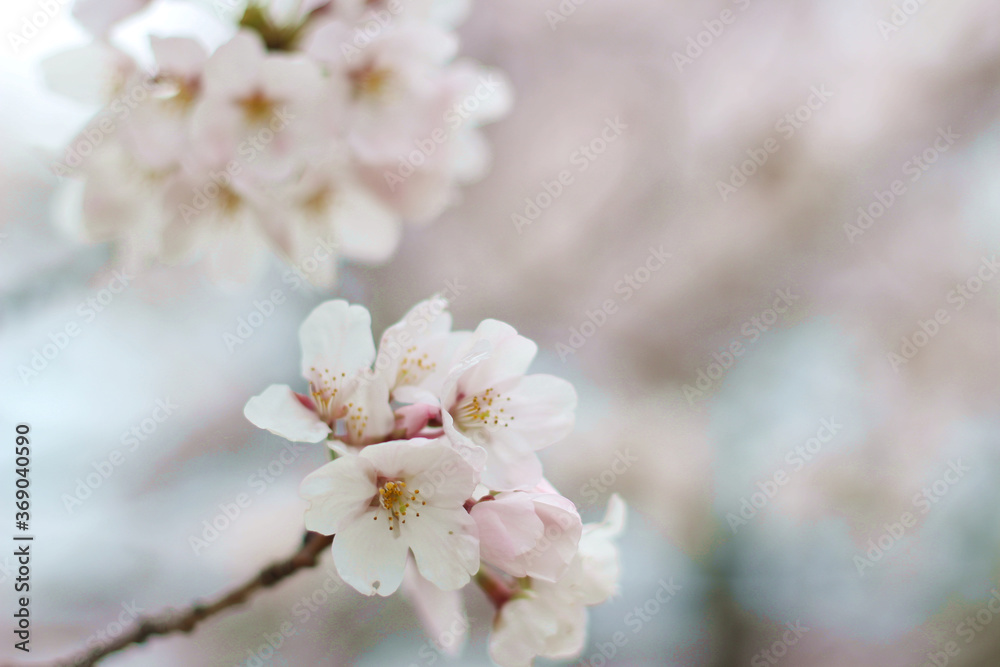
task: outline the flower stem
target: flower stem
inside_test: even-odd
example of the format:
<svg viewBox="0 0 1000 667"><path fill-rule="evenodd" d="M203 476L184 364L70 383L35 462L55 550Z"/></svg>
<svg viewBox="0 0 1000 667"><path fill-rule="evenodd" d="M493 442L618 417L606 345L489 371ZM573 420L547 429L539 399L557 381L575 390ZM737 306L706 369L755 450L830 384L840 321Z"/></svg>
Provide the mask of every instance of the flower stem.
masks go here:
<svg viewBox="0 0 1000 667"><path fill-rule="evenodd" d="M514 596L514 591L502 580L496 576L481 568L475 576L475 581L480 587L498 610Z"/></svg>

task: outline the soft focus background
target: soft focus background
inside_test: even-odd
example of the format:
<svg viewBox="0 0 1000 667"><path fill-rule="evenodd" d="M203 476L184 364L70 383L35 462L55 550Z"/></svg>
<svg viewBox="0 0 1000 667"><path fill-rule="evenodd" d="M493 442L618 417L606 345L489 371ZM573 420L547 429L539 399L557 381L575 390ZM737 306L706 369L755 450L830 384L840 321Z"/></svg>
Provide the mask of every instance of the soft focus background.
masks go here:
<svg viewBox="0 0 1000 667"><path fill-rule="evenodd" d="M212 594L290 552L301 535L300 479L323 460L312 448L260 489L253 474L277 460L283 443L246 423L241 410L249 395L297 377L297 326L315 303L338 295L371 308L377 334L419 299L457 285L452 311L462 329L494 316L540 343L536 370L567 376L580 392L578 427L570 439L543 452L549 478L594 521L614 491L630 504L622 595L591 613L590 645L578 664L702 666L1000 665L1000 446L997 252L1000 247L1000 4L987 0L810 0L564 0L477 2L462 29L463 52L509 73L517 99L511 115L488 128L494 166L440 221L408 231L394 261L380 268L347 267L332 293L300 288L278 261L255 290L226 295L180 269L158 269L135 279L90 321L77 309L109 284L116 263L109 247L80 245L50 223L54 179L43 164L92 112L44 91L37 64L40 57L84 40L64 8L16 55L6 38L39 3L7 0L0 18L0 336L0 407L6 443L20 421L32 424L35 545L32 659L62 657L139 608L149 611ZM282 622L292 619L298 633L263 664L399 666L442 664L405 598L366 599L348 588L308 615L296 604L331 577L323 565L187 636L160 639L107 660L108 666L245 665ZM158 399L178 406L71 512L64 501L134 427L149 427ZM16 369L73 320L82 330L38 376L24 383ZM253 501L207 548L195 555L188 540L242 492ZM458 665L486 665L487 603L470 588L474 635ZM223 338L277 289L284 300L246 342L230 351ZM574 180L527 226L513 223L564 169ZM199 31L194 14L158 25L171 32ZM0 571L5 611L12 596L8 555ZM655 596L668 585L680 588L664 605ZM3 455L0 470L11 481L12 455ZM8 637L0 656L14 658Z"/></svg>

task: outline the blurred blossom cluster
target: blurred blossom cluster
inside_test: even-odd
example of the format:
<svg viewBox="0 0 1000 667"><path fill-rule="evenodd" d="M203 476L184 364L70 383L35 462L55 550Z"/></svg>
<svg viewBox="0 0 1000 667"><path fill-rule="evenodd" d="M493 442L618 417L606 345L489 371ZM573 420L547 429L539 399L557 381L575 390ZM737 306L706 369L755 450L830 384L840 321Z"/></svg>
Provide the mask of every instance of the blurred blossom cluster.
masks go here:
<svg viewBox="0 0 1000 667"><path fill-rule="evenodd" d="M459 592L474 577L498 610L489 646L492 658L503 667L531 666L535 656L570 659L584 651L587 623L586 607L602 603L617 592L621 569L614 539L624 529L625 503L613 495L604 522L584 526L575 506L544 479L536 452L562 439L572 430L577 397L571 384L554 376L526 373L538 347L502 321L485 320L473 331L452 332L446 300L437 297L420 303L384 334L376 352L368 309L339 300L325 302L313 310L300 329L303 377L309 382L309 394L296 393L286 385L273 385L247 403L244 414L256 425L293 442L328 443L335 459L306 476L299 493L310 503L305 515L306 529L336 537L331 548L337 572L346 583L365 595L392 595L403 583L428 625L429 636L436 637L463 605ZM456 654L465 640L448 647Z"/></svg>
<svg viewBox="0 0 1000 667"><path fill-rule="evenodd" d="M470 60L456 59L458 40L451 27L464 15L464 3L433 0L253 2L244 7L220 0L215 13L231 37L213 51L191 36L149 35L152 62L147 65L114 41L114 28L150 3L137 0L76 2L72 14L94 38L89 44L48 57L43 66L52 90L102 107L52 166L58 177L70 176L58 203L61 222L92 241L117 241L126 265L141 266L154 259L172 264L204 258L211 279L223 285L248 283L258 278L268 251L275 251L320 287L334 284L338 256L370 264L387 260L399 245L403 222L429 222L456 200L458 187L483 176L491 157L479 127L504 115L511 101L504 75Z"/></svg>

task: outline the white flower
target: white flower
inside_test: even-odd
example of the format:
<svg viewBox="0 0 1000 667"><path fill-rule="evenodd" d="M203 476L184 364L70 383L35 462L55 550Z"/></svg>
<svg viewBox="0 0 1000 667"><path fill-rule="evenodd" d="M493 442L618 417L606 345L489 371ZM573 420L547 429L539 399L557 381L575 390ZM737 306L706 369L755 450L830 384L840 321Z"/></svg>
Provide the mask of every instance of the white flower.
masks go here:
<svg viewBox="0 0 1000 667"><path fill-rule="evenodd" d="M267 52L260 35L243 29L210 57L204 67L202 97L192 113L191 129L192 143L200 160L214 168L221 168L233 162L250 177L266 182L275 182L288 179L311 158L320 159L329 149L330 136L318 118L325 105L322 101L325 88L318 65L302 55Z"/></svg>
<svg viewBox="0 0 1000 667"><path fill-rule="evenodd" d="M273 385L247 403L243 414L255 425L292 441L319 442L332 436L350 445L362 446L385 439L392 431L394 421L385 384L372 375L369 368L375 357L370 315L364 307L349 304L341 299L320 304L303 322L299 334L302 351L302 375L309 383L309 395L299 395L286 385Z"/></svg>
<svg viewBox="0 0 1000 667"><path fill-rule="evenodd" d="M332 21L316 29L304 48L309 54L326 65L337 89L347 91L347 121L351 130L348 140L361 159L369 162L396 158L400 153L411 149L413 141L429 134L440 119L443 109L436 104L443 89L443 67L457 52L457 40L453 34L426 23L409 23L387 26L363 50L345 51L351 44L353 33L347 25L338 21Z"/></svg>
<svg viewBox="0 0 1000 667"><path fill-rule="evenodd" d="M218 179L207 168L196 175L186 172L180 174L168 183L163 194L163 213L169 216L162 228L160 254L162 261L171 264L207 257L209 275L215 283L221 286L236 286L248 284L255 280L266 267L269 241L260 219L261 195L241 178Z"/></svg>
<svg viewBox="0 0 1000 667"><path fill-rule="evenodd" d="M488 453L482 483L496 491L532 489L542 480L541 464L535 452L560 440L572 431L577 397L572 385L563 379L548 375L524 375L538 351L536 344L519 334L510 325L494 320L485 320L477 328L457 356L469 358L469 363L456 365L444 384L441 397L442 417L445 432L457 446L473 448L479 445Z"/></svg>
<svg viewBox="0 0 1000 667"><path fill-rule="evenodd" d="M577 553L582 530L582 523L574 504L557 492L545 481L542 490L504 492L474 505L469 512L479 527L482 560L515 577L529 577L555 582L564 575Z"/></svg>
<svg viewBox="0 0 1000 667"><path fill-rule="evenodd" d="M614 541L624 528L626 510L624 502L615 494L610 498L604 521L584 526L578 552L566 574L554 583L534 579L500 609L490 638L489 651L494 661L503 667L530 667L536 655L553 659L570 659L580 654L585 646L587 626L586 607L602 603L617 592L620 575L620 564L618 548Z"/></svg>
<svg viewBox="0 0 1000 667"><path fill-rule="evenodd" d="M465 585L479 568L479 547L476 525L463 505L476 486L476 471L444 440L413 439L372 445L363 449L355 456L344 456L325 465L305 478L299 492L310 504L305 516L306 529L335 536L332 552L337 571L345 581L363 594L388 596L398 588L402 580L408 553L412 553L421 576L443 590L455 590Z"/></svg>
<svg viewBox="0 0 1000 667"><path fill-rule="evenodd" d="M198 41L188 38L160 38L153 36L150 41L157 66L156 74L148 84L149 96L132 109L126 120L128 144L133 154L152 169L164 170L178 166L191 149L186 127L200 95L202 73L208 56L207 51Z"/></svg>
<svg viewBox="0 0 1000 667"><path fill-rule="evenodd" d="M355 179L351 170L344 166L326 165L307 169L299 179L273 189L275 201L267 208L265 215L268 232L281 254L298 267L311 256L315 262L320 241L332 241L322 244L324 248L335 247L338 255L327 254L327 259L317 263L316 270L305 273L307 279L316 286L331 286L335 281L338 256L373 264L385 262L396 249L401 236L401 225L398 216L375 197Z"/></svg>

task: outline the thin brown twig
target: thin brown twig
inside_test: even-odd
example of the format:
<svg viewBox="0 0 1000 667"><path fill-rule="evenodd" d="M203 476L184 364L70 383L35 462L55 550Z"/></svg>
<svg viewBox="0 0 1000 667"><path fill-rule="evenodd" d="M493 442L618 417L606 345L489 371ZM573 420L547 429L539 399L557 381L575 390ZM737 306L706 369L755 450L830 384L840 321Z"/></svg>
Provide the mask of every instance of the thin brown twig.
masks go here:
<svg viewBox="0 0 1000 667"><path fill-rule="evenodd" d="M133 644L141 644L154 635L165 635L177 632L189 633L202 621L226 609L243 603L257 591L273 586L302 569L314 567L320 555L332 542L334 537L311 532L306 532L302 546L294 555L282 561L277 562L263 569L247 582L224 594L214 602L203 604L196 602L183 610L168 610L152 617L139 617L134 627L108 643L94 648L76 657L55 663L60 666L73 667L90 667L102 659Z"/></svg>

